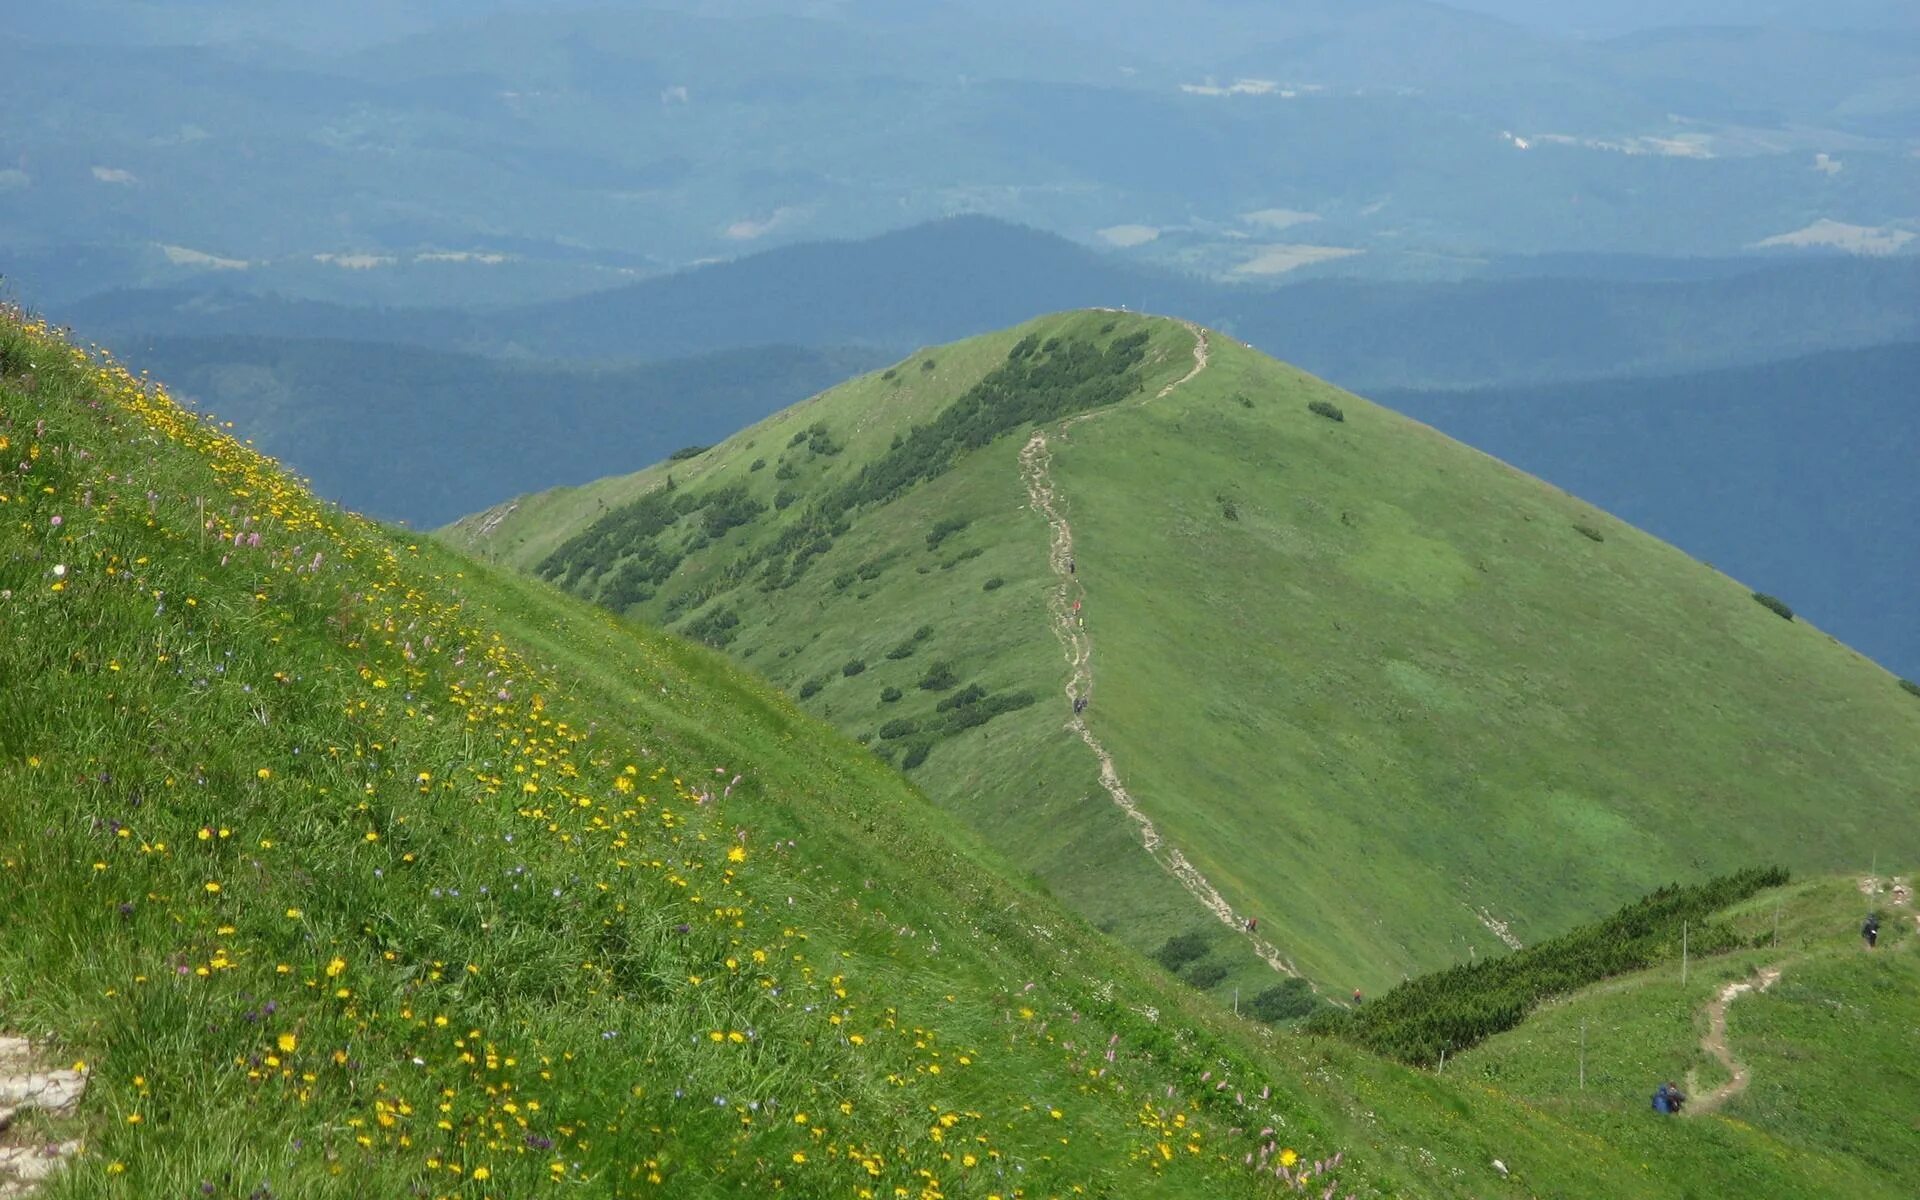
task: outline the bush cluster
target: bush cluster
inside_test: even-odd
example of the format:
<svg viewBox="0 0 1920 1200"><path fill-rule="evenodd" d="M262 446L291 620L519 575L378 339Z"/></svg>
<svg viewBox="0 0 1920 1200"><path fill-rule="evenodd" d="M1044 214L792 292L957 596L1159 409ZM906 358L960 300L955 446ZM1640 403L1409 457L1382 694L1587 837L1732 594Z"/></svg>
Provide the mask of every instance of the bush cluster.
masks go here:
<svg viewBox="0 0 1920 1200"><path fill-rule="evenodd" d="M1344 422L1344 413L1337 405L1325 400L1314 400L1307 405L1309 411L1324 418L1337 422Z"/></svg>
<svg viewBox="0 0 1920 1200"><path fill-rule="evenodd" d="M1783 601L1776 597L1766 593L1754 592L1751 597L1758 603L1786 620L1791 621L1795 619L1794 611Z"/></svg>
<svg viewBox="0 0 1920 1200"><path fill-rule="evenodd" d="M1787 883L1788 873L1783 868L1752 868L1689 887L1670 884L1601 921L1499 958L1483 959L1412 979L1356 1010L1326 1010L1307 1025L1311 1032L1332 1034L1379 1053L1415 1065L1433 1065L1442 1053L1456 1053L1519 1024L1540 1002L1680 954L1683 924L1687 925L1691 952L1704 955L1735 948L1740 941L1724 923L1709 921L1713 914L1766 888Z"/></svg>
<svg viewBox="0 0 1920 1200"><path fill-rule="evenodd" d="M1306 980L1295 977L1264 989L1252 997L1247 1006L1247 1011L1256 1019L1269 1024L1306 1017L1321 1007L1321 1003Z"/></svg>
<svg viewBox="0 0 1920 1200"><path fill-rule="evenodd" d="M1170 937L1151 957L1169 972L1178 973L1183 967L1204 957L1208 952L1209 946L1203 934L1196 932L1187 932Z"/></svg>

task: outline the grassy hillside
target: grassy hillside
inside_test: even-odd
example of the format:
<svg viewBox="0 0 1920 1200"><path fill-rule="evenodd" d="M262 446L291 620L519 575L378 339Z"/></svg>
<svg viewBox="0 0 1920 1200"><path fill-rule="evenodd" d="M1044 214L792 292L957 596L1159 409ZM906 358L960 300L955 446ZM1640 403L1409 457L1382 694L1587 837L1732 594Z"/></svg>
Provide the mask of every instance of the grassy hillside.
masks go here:
<svg viewBox="0 0 1920 1200"><path fill-rule="evenodd" d="M546 587L321 506L269 461L190 417L154 388L11 322L0 323L0 672L0 848L0 1033L31 1033L90 1077L75 1128L24 1122L0 1133L0 1150L52 1133L84 1135L85 1152L43 1197L788 1195L845 1197L1268 1196L1319 1194L1468 1198L1498 1187L1496 1156L1537 1195L1575 1196L1901 1195L1881 1169L1843 1153L1791 1153L1784 1138L1731 1122L1695 1123L1623 1153L1614 1110L1559 1110L1233 1019L1064 913L878 763L715 654L613 620Z"/></svg>
<svg viewBox="0 0 1920 1200"><path fill-rule="evenodd" d="M1656 887L1769 860L1819 870L1920 847L1900 808L1920 780L1920 704L1883 671L1814 629L1761 608L1743 587L1565 494L1215 334L1205 371L1163 396L1193 366L1194 332L1174 322L1081 312L916 355L754 426L698 458L506 504L455 526L453 539L604 603L724 646L911 774L933 797L1089 919L1229 1002L1273 986L1274 972L1170 870L1179 859L1302 972L1343 994L1559 932ZM901 458L983 395L1020 412L1016 346L1103 347L1142 333L1148 339L1125 398L1066 431L1044 425L1055 503L1072 528L1077 573L1058 576L1021 471L1029 422L942 458L943 472L895 487ZM1107 792L1063 693L1073 680L1049 614L1076 599L1093 649L1086 727L1161 840L1154 856Z"/></svg>
<svg viewBox="0 0 1920 1200"><path fill-rule="evenodd" d="M1698 1108L1731 1081L1725 1063L1701 1047L1709 1026L1705 1010L1730 984L1774 982L1736 997L1725 1007L1726 1047L1748 1081L1718 1107L1728 1126L1777 1138L1790 1154L1812 1158L1852 1158L1907 1194L1920 1192L1920 1127L1912 1120L1920 1095L1920 955L1909 882L1881 877L1825 877L1761 895L1730 910L1728 918L1754 945L1737 953L1693 963L1684 980L1678 960L1603 984L1543 1009L1523 1026L1462 1055L1447 1066L1448 1076L1510 1092L1563 1113L1590 1114L1629 1150L1628 1139L1672 1141L1630 1114L1664 1077L1679 1081ZM1868 910L1884 914L1879 948L1868 954L1857 931Z"/></svg>
<svg viewBox="0 0 1920 1200"><path fill-rule="evenodd" d="M1920 528L1920 489L1912 485L1911 464L1920 459L1920 408L1913 403L1913 380L1920 375L1920 343L1823 354L1755 367L1683 375L1459 391L1394 392L1377 395L1379 401L1580 495L1775 595L1899 673L1920 679L1920 627L1888 600L1920 582L1920 547L1912 538L1888 538L1889 530Z"/></svg>
<svg viewBox="0 0 1920 1200"><path fill-rule="evenodd" d="M596 1193L1005 1195L1272 1193L1242 1161L1272 1124L1310 1161L1339 1149L1250 1041L1131 967L1126 955L1017 886L985 851L949 833L900 778L703 651L634 633L557 596L322 506L269 463L118 370L92 366L37 328L0 327L0 496L0 671L0 902L13 917L0 948L0 1030L50 1033L90 1071L88 1152L61 1195L525 1195L545 1181L590 1184Z"/></svg>

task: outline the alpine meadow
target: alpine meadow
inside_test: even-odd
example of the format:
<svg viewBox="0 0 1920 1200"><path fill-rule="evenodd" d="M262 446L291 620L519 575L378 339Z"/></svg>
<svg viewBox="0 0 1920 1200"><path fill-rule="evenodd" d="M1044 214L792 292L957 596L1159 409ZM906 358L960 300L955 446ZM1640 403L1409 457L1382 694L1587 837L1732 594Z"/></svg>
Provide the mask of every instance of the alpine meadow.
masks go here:
<svg viewBox="0 0 1920 1200"><path fill-rule="evenodd" d="M1885 671L1806 624L1762 607L1749 589L1565 494L1216 333L1128 313L1080 312L921 353L790 409L707 450L601 483L520 498L456 524L453 541L631 616L722 648L911 777L939 805L1091 922L1229 1004L1300 975L1334 998L1557 934L1662 885L1769 862L1820 871L1915 854L1920 833L1904 815L1920 782L1920 705Z"/></svg>
<svg viewBox="0 0 1920 1200"><path fill-rule="evenodd" d="M1808 1135L1787 1118L1837 1086L1803 1013L1836 993L1892 1019L1913 978L1903 911L1866 987L1817 906L1852 883L1775 894L1801 944L1799 1006L1768 1010L1771 1089L1755 1120L1651 1127L1618 1092L1545 1102L1562 1038L1534 1059L1496 1037L1479 1075L1431 1074L1335 1038L1298 1034L1214 1002L1102 935L881 761L710 651L635 626L453 551L321 505L275 464L174 404L161 388L14 314L0 328L0 438L6 439L3 663L10 681L0 713L0 896L17 920L0 946L7 1108L0 1179L46 1196L517 1196L573 1187L599 1194L983 1197L1210 1195L1479 1196L1502 1180L1552 1195L1904 1195L1908 1168L1839 1127ZM903 495L966 483L971 459L1019 469L1057 510L1100 423L1052 424L1075 407L1199 425L1192 384L1217 372L1232 386L1222 425L1279 398L1245 391L1276 368L1179 324L1089 314L924 357L860 389L967 387L962 414L903 434L892 474L842 475ZM1061 693L1020 700L938 629L960 610L958 592L932 632L891 646L936 696L948 674L992 685L938 712L982 742L921 741L929 769L1003 740L1055 737ZM992 569L1011 582L953 584L997 603L1047 586L1017 555L972 554L973 524L914 531L943 556L901 572L941 582ZM1635 1049L1676 1060L1705 975L1674 991L1669 940L1655 935L1601 964L1656 972L1635 994L1667 1040ZM829 463L894 440L877 422L835 433L821 411L800 411L745 437ZM1451 447L1348 401L1340 416L1265 417L1297 438L1296 470L1335 432L1385 429L1453 462ZM832 587L849 482L800 510L829 543L812 571L766 547L759 576ZM1663 914L1735 904L1715 951L1740 946L1738 900L1782 877L1735 880ZM1113 837L1143 905L1170 905L1135 842ZM1842 681L1863 670L1819 637L1766 613ZM1257 528L1262 504L1246 497L1194 506L1209 518ZM990 436L1011 403L1055 432ZM1535 1002L1570 995L1602 974L1561 969ZM1046 546L1048 530L1021 504L977 518L1019 521ZM1098 537L1068 559L1069 579L1095 578ZM1012 609L971 617L1019 645ZM1036 676L1067 671L1044 637ZM1327 393L1290 377L1291 401Z"/></svg>
<svg viewBox="0 0 1920 1200"><path fill-rule="evenodd" d="M0 1200L1911 1200L1920 1193L1920 542L1920 406L1920 10L1877 0L1102 0L428 0L11 1L0 40Z"/></svg>

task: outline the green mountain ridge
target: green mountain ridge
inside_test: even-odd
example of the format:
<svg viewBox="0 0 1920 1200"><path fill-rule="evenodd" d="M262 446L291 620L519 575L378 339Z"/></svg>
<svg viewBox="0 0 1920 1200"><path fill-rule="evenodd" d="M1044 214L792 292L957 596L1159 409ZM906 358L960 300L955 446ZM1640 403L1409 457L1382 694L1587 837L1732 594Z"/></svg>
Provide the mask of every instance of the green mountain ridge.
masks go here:
<svg viewBox="0 0 1920 1200"><path fill-rule="evenodd" d="M1205 371L1168 391L1192 367L1195 335L1177 322L1084 311L922 353L760 422L697 458L501 505L449 529L453 541L729 651L910 774L933 798L1090 920L1229 1003L1275 982L1243 920L1285 961L1338 995L1557 933L1662 884L1777 858L1798 869L1829 870L1864 857L1872 844L1910 854L1901 805L1920 777L1920 707L1884 671L1802 622L1781 621L1737 584L1576 499L1215 334ZM1087 346L1087 363L1142 332L1148 337L1126 398L1072 417L1007 374L1027 356ZM1042 432L1077 571L1059 576L1021 471L1020 448ZM1049 608L1092 643L1083 739ZM930 439L963 407L1006 392L1003 420L968 441ZM937 469L906 480L886 473L919 443L941 447ZM1090 742L1109 757L1127 803L1103 782Z"/></svg>
<svg viewBox="0 0 1920 1200"><path fill-rule="evenodd" d="M21 1112L0 1134L0 1181L50 1142L70 1157L38 1197L669 1196L768 1194L1022 1200L1070 1196L1479 1197L1513 1185L1553 1197L1903 1195L1911 1161L1775 1106L1730 1120L1651 1122L1635 1072L1573 1104L1535 1099L1552 1085L1435 1075L1233 1017L1083 924L884 766L718 655L613 618L538 583L320 504L291 476L139 377L89 358L11 312L0 326L0 674L0 765L0 899L11 919L0 949L0 1035L31 1034L44 1062L71 1064L87 1087L72 1113ZM1799 1029L1755 1065L1754 1091L1827 1107L1859 1025ZM1913 941L1896 922L1883 957L1794 993L1802 1014L1838 997L1898 1030ZM1818 880L1748 902L1749 918L1783 904L1785 934L1832 943L1846 881ZM1145 374L1179 376L1184 328L1150 328ZM1485 1050L1548 1079L1561 1039L1537 1054L1494 1041ZM1872 1122L1915 1098L1887 1071ZM1645 989L1644 1027L1673 1006Z"/></svg>

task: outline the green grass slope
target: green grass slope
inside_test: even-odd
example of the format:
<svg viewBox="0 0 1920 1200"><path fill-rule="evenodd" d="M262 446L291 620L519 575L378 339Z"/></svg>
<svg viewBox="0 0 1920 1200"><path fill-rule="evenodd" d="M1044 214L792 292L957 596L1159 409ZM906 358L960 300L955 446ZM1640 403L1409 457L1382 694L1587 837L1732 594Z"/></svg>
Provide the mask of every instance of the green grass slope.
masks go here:
<svg viewBox="0 0 1920 1200"><path fill-rule="evenodd" d="M1537 1103L1455 1075L1439 1077L1234 1018L1009 877L1009 865L881 764L715 653L621 623L545 586L324 507L271 463L183 412L157 390L9 319L0 328L0 906L0 1033L32 1033L88 1072L81 1157L43 1197L798 1195L843 1197L1268 1196L1315 1194L1467 1198L1491 1193L1498 1156L1539 1196L1901 1195L1857 1155L1793 1152L1780 1135L1714 1121L1627 1156L1601 1113ZM0 1135L1 1147L48 1132L30 1122Z"/></svg>
<svg viewBox="0 0 1920 1200"><path fill-rule="evenodd" d="M1910 886L1903 880L1822 877L1763 894L1728 911L1727 919L1753 943L1750 949L1690 964L1684 979L1679 961L1606 982L1543 1008L1521 1026L1451 1060L1446 1074L1455 1080L1498 1088L1558 1113L1577 1115L1629 1156L1656 1151L1703 1136L1722 1143L1756 1134L1775 1139L1794 1158L1856 1162L1894 1194L1920 1194L1920 956ZM1731 985L1761 983L1776 971L1774 983L1736 996L1725 1008L1726 1050L1747 1076L1743 1089L1725 1099L1715 1118L1694 1117L1676 1129L1643 1120L1651 1092L1661 1079L1675 1079L1698 1106L1732 1078L1719 1057L1701 1048L1710 1026L1705 1010ZM1884 914L1879 947L1868 953L1857 929L1870 908ZM1747 1164L1722 1160L1715 1170L1768 1195Z"/></svg>
<svg viewBox="0 0 1920 1200"><path fill-rule="evenodd" d="M756 1194L966 1196L1273 1194L1287 1185L1257 1161L1268 1125L1311 1161L1340 1149L1250 1037L1006 876L991 855L949 829L897 775L705 650L636 634L575 601L320 505L280 470L135 379L11 321L0 327L0 733L0 1031L50 1034L89 1071L87 1154L49 1196L523 1195L569 1183L602 1195Z"/></svg>
<svg viewBox="0 0 1920 1200"><path fill-rule="evenodd" d="M1920 704L1883 671L1803 622L1782 621L1733 581L1541 482L1215 334L1205 371L1163 396L1191 367L1195 333L1174 321L1078 312L910 357L760 423L697 458L504 504L452 527L452 540L622 611L724 646L913 776L933 798L1088 918L1230 1002L1270 986L1274 973L1162 866L1170 848L1307 974L1343 993L1562 931L1660 885L1767 861L1822 871L1865 859L1872 845L1912 854L1920 833L1897 816L1920 780ZM987 397L1018 419L1044 390L1009 376L1016 345L1102 348L1139 333L1148 339L1124 397L1062 433L1059 412L1045 418L1057 508L1072 525L1078 573L1062 581L1048 564L1049 528L1029 503L1018 454L1035 426L1020 418L942 458L942 470L889 490L874 486L960 405ZM1067 725L1069 671L1048 614L1064 583L1094 648L1088 725L1162 842L1159 862L1100 785L1094 757ZM939 707L973 683L977 724ZM1343 410L1338 422L1309 411L1316 400ZM1196 934L1198 958L1169 940Z"/></svg>

